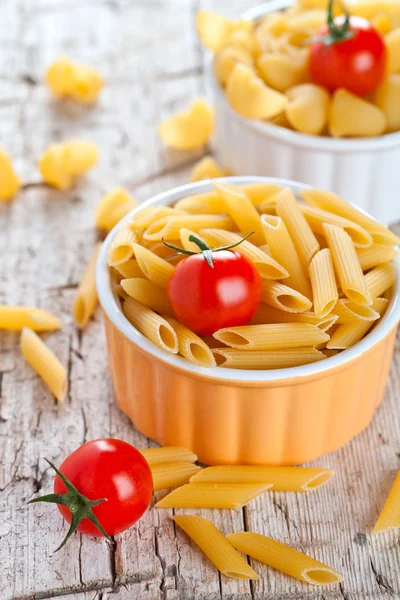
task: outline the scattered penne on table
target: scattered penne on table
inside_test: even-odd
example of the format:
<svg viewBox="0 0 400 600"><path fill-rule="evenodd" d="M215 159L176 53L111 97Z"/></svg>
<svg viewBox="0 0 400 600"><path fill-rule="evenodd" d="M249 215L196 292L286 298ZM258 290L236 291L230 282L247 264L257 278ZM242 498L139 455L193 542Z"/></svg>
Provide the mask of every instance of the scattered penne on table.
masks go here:
<svg viewBox="0 0 400 600"><path fill-rule="evenodd" d="M399 472L394 482L387 499L376 523L373 530L373 533L378 533L400 528L400 472Z"/></svg>
<svg viewBox="0 0 400 600"><path fill-rule="evenodd" d="M56 317L50 313L41 309L22 306L14 306L4 305L0 307L0 329L13 330L20 330L27 327L35 331L51 331L59 329L61 326L61 321Z"/></svg>

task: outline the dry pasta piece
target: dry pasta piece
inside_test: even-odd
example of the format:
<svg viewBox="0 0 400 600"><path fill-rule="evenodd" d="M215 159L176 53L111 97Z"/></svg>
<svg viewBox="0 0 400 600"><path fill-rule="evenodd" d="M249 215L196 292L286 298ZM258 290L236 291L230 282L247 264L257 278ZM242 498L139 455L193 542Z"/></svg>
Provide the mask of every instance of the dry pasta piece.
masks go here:
<svg viewBox="0 0 400 600"><path fill-rule="evenodd" d="M71 176L78 176L83 174L97 164L99 157L99 151L97 147L94 143L82 140L76 139L63 144L64 152L64 157L65 167Z"/></svg>
<svg viewBox="0 0 400 600"><path fill-rule="evenodd" d="M62 56L51 64L48 69L45 76L46 82L51 90L51 91L56 98L61 98L68 95L73 84L74 70L74 64L68 57Z"/></svg>
<svg viewBox="0 0 400 600"><path fill-rule="evenodd" d="M199 247L193 242L189 240L189 236L193 235L199 239L204 242L205 241L201 234L192 230L185 228L180 229L180 240L182 247L186 250L194 252L199 252Z"/></svg>
<svg viewBox="0 0 400 600"><path fill-rule="evenodd" d="M223 347L225 348L215 348L213 351L217 366L226 368L245 369L272 369L289 368L312 363L317 362L326 358L320 351L313 348L304 348L268 350L245 350Z"/></svg>
<svg viewBox="0 0 400 600"><path fill-rule="evenodd" d="M385 114L376 106L344 89L339 89L334 92L331 104L329 119L329 131L333 137L368 137L379 136L383 134L387 126L387 120Z"/></svg>
<svg viewBox="0 0 400 600"><path fill-rule="evenodd" d="M241 50L247 52L252 58L256 59L261 54L262 50L257 38L252 31L252 23L248 21L243 21L240 23L236 23L232 31L228 33L222 44L222 50L226 48L232 48Z"/></svg>
<svg viewBox="0 0 400 600"><path fill-rule="evenodd" d="M190 482L205 483L272 483L272 491L287 491L298 492L315 490L329 481L333 475L333 471L329 469L315 468L287 467L251 466L228 465L226 466L214 466L203 469L191 477Z"/></svg>
<svg viewBox="0 0 400 600"><path fill-rule="evenodd" d="M57 98L62 98L68 96L79 102L86 104L90 104L96 101L104 82L102 78L96 70L92 67L84 65L63 56L51 64L46 73L46 81L53 94Z"/></svg>
<svg viewBox="0 0 400 600"><path fill-rule="evenodd" d="M286 26L289 31L298 31L302 32L306 31L312 33L316 31L326 23L327 13L326 15L326 10L315 9L313 10L301 11L288 15L286 21Z"/></svg>
<svg viewBox="0 0 400 600"><path fill-rule="evenodd" d="M263 350L274 350L282 348L296 348L312 346L329 341L329 336L320 329L314 325L292 322L294 323L267 324L265 325L250 325L231 327L221 329L213 334L216 339L230 347L242 349Z"/></svg>
<svg viewBox="0 0 400 600"><path fill-rule="evenodd" d="M373 530L373 533L379 533L392 530L400 527L400 471L399 471L390 492Z"/></svg>
<svg viewBox="0 0 400 600"><path fill-rule="evenodd" d="M375 321L370 321L358 319L352 322L339 325L333 333L329 341L326 346L329 349L334 349L341 350L349 348L360 341L372 327ZM381 298L376 298L372 305L372 309L378 312L380 316L382 316L388 304L388 300Z"/></svg>
<svg viewBox="0 0 400 600"><path fill-rule="evenodd" d="M310 300L295 290L281 283L263 279L262 284L262 302L263 302L281 310L293 313L305 312L310 310L312 305Z"/></svg>
<svg viewBox="0 0 400 600"><path fill-rule="evenodd" d="M169 216L177 216L187 214L183 211L179 210L175 207L165 206L152 206L135 213L130 222L130 228L134 230L141 230L145 229L155 221Z"/></svg>
<svg viewBox="0 0 400 600"><path fill-rule="evenodd" d="M215 359L211 350L203 340L189 329L173 318L166 317L166 319L173 328L178 338L179 354L181 355L192 363L204 367L215 367L216 365Z"/></svg>
<svg viewBox="0 0 400 600"><path fill-rule="evenodd" d="M237 64L241 63L251 68L253 64L253 58L249 52L245 48L231 47L225 47L215 56L213 64L215 76L221 85L225 87L232 72Z"/></svg>
<svg viewBox="0 0 400 600"><path fill-rule="evenodd" d="M270 119L279 114L285 109L288 101L286 97L282 94L265 85L262 79L257 76L251 68L237 62L227 82L226 95L228 101L233 109L241 116L253 119Z"/></svg>
<svg viewBox="0 0 400 600"><path fill-rule="evenodd" d="M358 249L357 253L360 264L364 272L374 267L391 261L399 255L398 249L382 244L374 244L368 248Z"/></svg>
<svg viewBox="0 0 400 600"><path fill-rule="evenodd" d="M81 329L85 328L96 308L98 300L96 285L96 266L98 257L102 244L100 243L96 245L96 246L89 263L86 269L82 280L78 288L75 298L73 308L73 314L76 325Z"/></svg>
<svg viewBox="0 0 400 600"><path fill-rule="evenodd" d="M285 110L286 117L293 128L300 132L313 135L318 135L322 133L327 125L330 105L330 94L325 88L311 83L303 83L303 84L292 87L286 92L289 102Z"/></svg>
<svg viewBox="0 0 400 600"><path fill-rule="evenodd" d="M372 297L375 298L381 295L394 285L396 278L396 271L392 262L390 262L376 267L367 273L364 279Z"/></svg>
<svg viewBox="0 0 400 600"><path fill-rule="evenodd" d="M306 323L317 326L324 332L337 322L338 316L331 314L323 318L318 318L313 312L293 313L289 313L265 304L261 303L256 313L249 323L253 325L259 324L286 323L298 322L302 323Z"/></svg>
<svg viewBox="0 0 400 600"><path fill-rule="evenodd" d="M177 114L160 124L158 131L161 138L166 144L172 148L180 150L192 150L201 148L208 141L213 129L214 120L213 111L210 105L203 99L200 98L193 101L187 110Z"/></svg>
<svg viewBox="0 0 400 600"><path fill-rule="evenodd" d="M349 235L342 229L334 225L324 224L324 228L329 248L331 251L335 269L339 279L341 287L344 293L350 300L367 306L372 304L372 298L367 284L364 279L363 273L358 260L354 245Z"/></svg>
<svg viewBox="0 0 400 600"><path fill-rule="evenodd" d="M253 580L259 579L259 577L246 561L233 547L211 521L201 517L190 515L174 515L174 520L199 547L220 572L226 576L238 579Z"/></svg>
<svg viewBox="0 0 400 600"><path fill-rule="evenodd" d="M7 201L12 199L16 194L19 190L21 186L21 182L16 174L11 161L9 157L5 151L0 147L0 201Z"/></svg>
<svg viewBox="0 0 400 600"><path fill-rule="evenodd" d="M249 241L245 240L239 245L234 250L250 259L262 276L267 279L280 279L288 277L288 271L283 267L269 255L264 252L260 247L257 247ZM216 229L201 229L200 234L211 247L222 245L230 245L240 241L241 236L235 233L228 231ZM253 237L251 236L249 240Z"/></svg>
<svg viewBox="0 0 400 600"><path fill-rule="evenodd" d="M244 191L236 186L230 184L220 183L214 183L213 187L224 202L226 212L227 212L236 224L240 231L245 235L251 232L254 232L252 236L252 244L259 245L265 243L265 238L259 215L257 211Z"/></svg>
<svg viewBox="0 0 400 600"><path fill-rule="evenodd" d="M114 266L114 268L124 279L139 278L143 278L143 273L140 268L136 259L131 259L125 262Z"/></svg>
<svg viewBox="0 0 400 600"><path fill-rule="evenodd" d="M335 324L353 323L358 320L373 321L379 319L379 313L370 306L367 306L356 303L346 299L340 299L336 304L333 311L338 318Z"/></svg>
<svg viewBox="0 0 400 600"><path fill-rule="evenodd" d="M190 177L190 182L195 182L207 179L219 178L224 177L229 175L228 171L223 170L217 162L211 156L206 156L199 161L192 170Z"/></svg>
<svg viewBox="0 0 400 600"><path fill-rule="evenodd" d="M337 571L310 557L284 544L260 534L248 532L240 532L226 535L229 542L238 550L267 565L301 581L315 585L324 585L328 584L339 583L343 581L342 577Z"/></svg>
<svg viewBox="0 0 400 600"><path fill-rule="evenodd" d="M392 22L388 14L383 13L378 13L371 17L370 21L372 26L377 30L378 30L381 35L385 35L391 31L393 27Z"/></svg>
<svg viewBox="0 0 400 600"><path fill-rule="evenodd" d="M266 183L255 183L243 184L238 186L244 191L246 195L254 206L257 206L263 203L269 202L273 202L284 188L281 185L273 183Z"/></svg>
<svg viewBox="0 0 400 600"><path fill-rule="evenodd" d="M292 191L286 187L278 197L276 209L277 215L282 218L292 239L304 268L308 269L310 261L320 248L319 244L304 216L300 210Z"/></svg>
<svg viewBox="0 0 400 600"><path fill-rule="evenodd" d="M300 60L286 54L277 52L278 53L267 53L262 55L257 62L257 66L261 77L267 85L280 92L284 93L288 90L306 81L308 76L306 64L306 60Z"/></svg>
<svg viewBox="0 0 400 600"><path fill-rule="evenodd" d="M309 270L313 295L314 310L317 317L322 318L330 314L334 307L338 298L338 293L334 269L331 256L329 249L323 249L316 254L311 261Z"/></svg>
<svg viewBox="0 0 400 600"><path fill-rule="evenodd" d="M143 239L151 241L160 241L163 239L171 241L179 239L181 228L188 228L196 232L204 228L234 229L235 225L232 219L228 215L206 214L197 214L195 215L170 216L154 221L145 231L143 235Z"/></svg>
<svg viewBox="0 0 400 600"><path fill-rule="evenodd" d="M288 271L289 277L285 280L285 284L295 289L305 296L311 298L312 292L305 270L300 260L295 247L284 222L280 217L269 215L262 215L261 219L266 239L273 257L280 264Z"/></svg>
<svg viewBox="0 0 400 600"><path fill-rule="evenodd" d="M189 462L177 462L175 463L168 463L152 466L151 469L153 481L153 490L158 490L173 487L177 487L189 482L190 478L196 474L202 468Z"/></svg>
<svg viewBox="0 0 400 600"><path fill-rule="evenodd" d="M385 43L387 50L388 55L388 59L387 70L391 73L398 73L400 70L400 26L388 33L385 37Z"/></svg>
<svg viewBox="0 0 400 600"><path fill-rule="evenodd" d="M115 188L106 194L101 200L97 206L95 212L95 221L96 227L109 231L125 216L136 207L136 202L128 193L124 188Z"/></svg>
<svg viewBox="0 0 400 600"><path fill-rule="evenodd" d="M178 341L176 333L169 323L162 317L150 309L141 304L129 296L123 303L123 310L126 317L134 327L135 327L152 342L162 349L174 354L178 353Z"/></svg>
<svg viewBox="0 0 400 600"><path fill-rule="evenodd" d="M72 185L73 181L72 175L68 171L65 166L64 157L64 146L61 144L51 144L45 151L40 158L39 163L39 169L44 181L48 184L62 191L69 189Z"/></svg>
<svg viewBox="0 0 400 600"><path fill-rule="evenodd" d="M61 325L61 321L56 317L50 313L40 309L22 306L18 306L0 305L0 329L7 330L20 330L26 327L36 331L52 331L60 329Z"/></svg>
<svg viewBox="0 0 400 600"><path fill-rule="evenodd" d="M151 281L143 278L132 278L128 279L124 279L120 282L122 288L128 296L132 298L138 302L160 314L173 316L173 312L169 302L167 294L165 289L158 286Z"/></svg>
<svg viewBox="0 0 400 600"><path fill-rule="evenodd" d="M145 449L140 451L150 466L172 463L184 462L193 463L197 461L197 456L192 452L182 447L167 446L161 447Z"/></svg>
<svg viewBox="0 0 400 600"><path fill-rule="evenodd" d="M134 254L134 249L137 238L136 234L132 231L127 223L124 223L114 238L109 250L108 257L108 262L109 266L117 266L126 262L132 258Z"/></svg>
<svg viewBox="0 0 400 600"><path fill-rule="evenodd" d="M162 288L166 288L170 277L174 270L174 267L165 260L161 258L149 250L138 244L134 244L134 254L141 270L145 276L151 281Z"/></svg>
<svg viewBox="0 0 400 600"><path fill-rule="evenodd" d="M389 74L381 85L380 85L375 94L375 104L385 113L387 120L387 127L389 132L400 131L400 74Z"/></svg>
<svg viewBox="0 0 400 600"><path fill-rule="evenodd" d="M67 371L55 355L32 329L26 327L22 329L21 340L21 350L25 359L38 374L48 386L59 402L63 402L67 392Z"/></svg>
<svg viewBox="0 0 400 600"><path fill-rule="evenodd" d="M233 23L221 15L211 11L206 11L202 10L197 12L196 17L196 28L198 36L205 47L215 52L220 50L227 35L232 29Z"/></svg>
<svg viewBox="0 0 400 600"><path fill-rule="evenodd" d="M185 485L175 490L161 500L156 505L157 508L224 508L235 509L243 507L259 495L273 486L269 484L198 484L193 483Z"/></svg>

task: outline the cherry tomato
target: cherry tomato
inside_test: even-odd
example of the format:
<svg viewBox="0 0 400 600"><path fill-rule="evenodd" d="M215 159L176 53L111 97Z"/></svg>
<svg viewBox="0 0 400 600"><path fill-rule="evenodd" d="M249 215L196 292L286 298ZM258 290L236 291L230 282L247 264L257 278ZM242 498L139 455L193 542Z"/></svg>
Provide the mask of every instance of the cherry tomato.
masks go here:
<svg viewBox="0 0 400 600"><path fill-rule="evenodd" d="M346 27L346 17L342 16L336 18L321 29L316 35L316 40L310 45L309 68L312 80L332 92L339 88L344 88L357 95L364 96L375 90L382 81L385 75L387 55L386 48L383 38L371 25L367 20L359 17L350 17ZM319 41L322 37L326 41Z"/></svg>
<svg viewBox="0 0 400 600"><path fill-rule="evenodd" d="M208 263L203 253L195 254L181 261L176 267L168 282L168 297L176 318L193 331L200 335L209 335L221 328L246 324L256 312L261 299L261 278L253 263L244 256L235 251L221 250L212 253L213 269Z"/></svg>
<svg viewBox="0 0 400 600"><path fill-rule="evenodd" d="M59 470L77 489L80 493L90 500L106 499L108 500L92 508L93 512L108 535L113 536L127 529L135 523L147 509L151 501L153 485L150 467L140 452L131 445L118 439L99 439L86 443L70 454L61 465ZM81 522L77 528L82 533L98 536L103 535L92 522L85 518ZM63 494L68 490L57 474L54 483L54 493ZM58 508L66 521L71 523L71 512L69 508L58 504Z"/></svg>

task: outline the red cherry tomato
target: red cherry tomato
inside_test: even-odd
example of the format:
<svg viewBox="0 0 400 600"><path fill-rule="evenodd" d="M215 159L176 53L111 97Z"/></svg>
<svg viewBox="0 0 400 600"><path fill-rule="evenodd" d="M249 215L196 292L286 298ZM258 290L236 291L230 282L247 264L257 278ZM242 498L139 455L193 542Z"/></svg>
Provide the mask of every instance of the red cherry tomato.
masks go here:
<svg viewBox="0 0 400 600"><path fill-rule="evenodd" d="M256 312L261 299L261 278L253 263L244 256L235 251L223 250L212 253L213 269L209 265L202 253L195 254L181 261L176 267L168 283L168 296L173 310L177 319L193 331L200 335L209 335L221 328L246 324Z"/></svg>
<svg viewBox="0 0 400 600"><path fill-rule="evenodd" d="M312 80L332 92L339 88L344 88L357 95L364 96L375 90L382 81L385 75L387 55L386 48L383 38L371 25L367 20L359 17L350 17L348 33L354 37L345 37L333 40L328 45L322 41L315 41L310 45L309 68ZM328 39L332 32L328 23L317 33L316 39L324 38ZM334 26L340 30L345 25L345 17L341 16L334 19Z"/></svg>
<svg viewBox="0 0 400 600"><path fill-rule="evenodd" d="M86 443L70 454L59 467L60 472L76 487L79 492L90 500L105 498L108 500L91 509L108 535L113 536L127 529L135 523L147 509L151 501L153 485L150 467L140 452L131 445L118 439L99 439ZM92 522L85 518L78 527L78 531L95 536L103 535ZM54 483L54 491L57 495L67 492L66 487L57 474ZM58 508L66 521L71 523L71 512L69 508L58 504Z"/></svg>

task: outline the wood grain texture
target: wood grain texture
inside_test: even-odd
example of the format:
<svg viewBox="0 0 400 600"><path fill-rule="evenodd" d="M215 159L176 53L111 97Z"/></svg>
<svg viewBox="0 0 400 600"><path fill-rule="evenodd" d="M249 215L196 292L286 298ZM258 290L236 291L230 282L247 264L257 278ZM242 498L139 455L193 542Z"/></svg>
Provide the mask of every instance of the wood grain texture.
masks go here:
<svg viewBox="0 0 400 600"><path fill-rule="evenodd" d="M260 582L243 582L222 577L172 521L172 510L150 510L136 526L118 537L112 549L104 540L75 535L63 551L53 554L66 530L56 507L41 505L27 507L27 502L39 492L51 492L53 477L43 457L59 464L66 455L85 441L102 436L120 437L142 449L152 444L136 431L116 406L107 367L103 329L99 312L83 333L76 332L71 315L73 297L97 238L93 225L93 210L101 195L112 186L123 185L140 200L188 180L189 169L201 154L168 152L156 137L155 124L202 92L202 55L192 27L195 11L203 5L233 15L258 3L253 0L3 0L0 4L0 138L25 182L38 182L37 157L50 142L78 137L96 142L101 150L101 163L70 192L62 193L39 186L28 187L11 204L0 204L0 303L24 303L50 310L63 319L63 330L43 337L68 368L69 394L64 406L55 406L49 393L21 357L17 334L0 333L0 600L60 598L67 600L212 600L216 599L245 600L351 600L400 598L400 544L398 531L373 538L370 533L400 463L400 352L398 347L385 397L371 426L341 451L314 462L313 466L333 467L337 475L326 487L310 495L268 493L241 512L195 510L190 512L211 518L224 533L246 529L264 533L310 554L338 569L346 580L339 589L313 589L256 563L254 567L261 576ZM43 83L44 68L63 51L99 67L107 82L98 105L92 109L69 102L54 103ZM167 492L156 492L156 500Z"/></svg>

